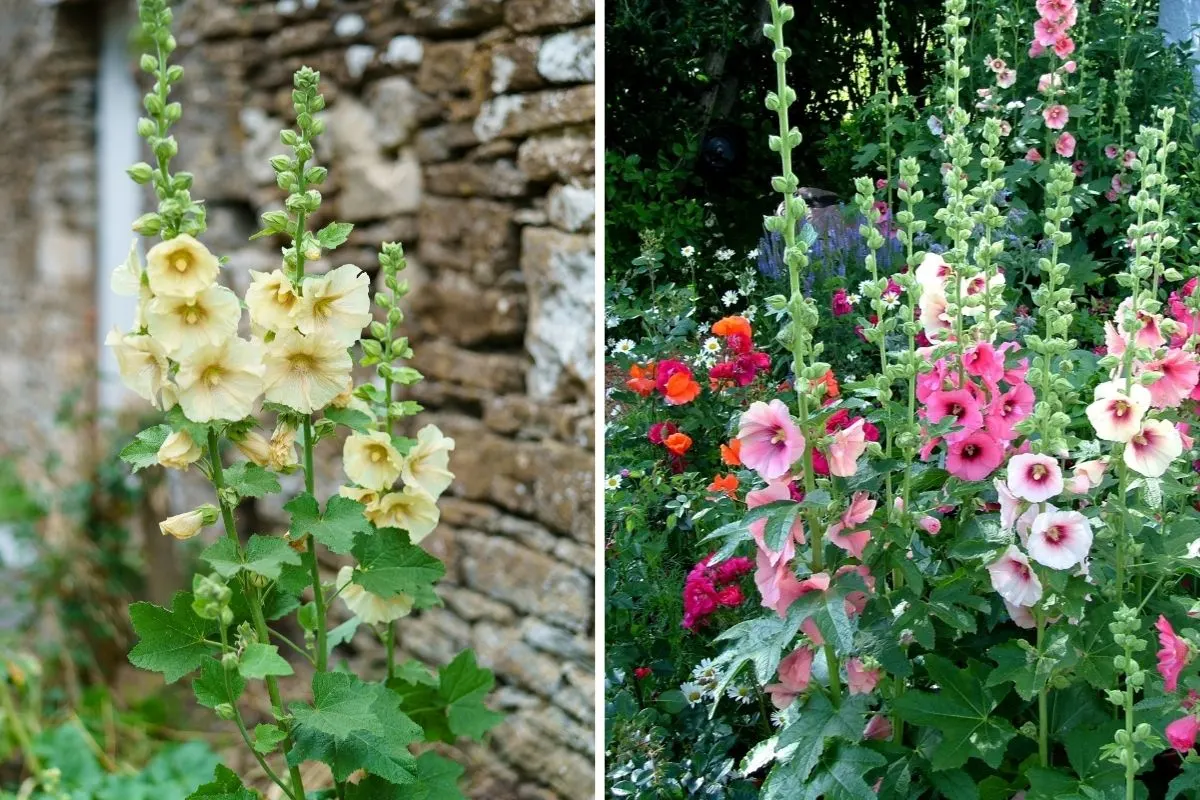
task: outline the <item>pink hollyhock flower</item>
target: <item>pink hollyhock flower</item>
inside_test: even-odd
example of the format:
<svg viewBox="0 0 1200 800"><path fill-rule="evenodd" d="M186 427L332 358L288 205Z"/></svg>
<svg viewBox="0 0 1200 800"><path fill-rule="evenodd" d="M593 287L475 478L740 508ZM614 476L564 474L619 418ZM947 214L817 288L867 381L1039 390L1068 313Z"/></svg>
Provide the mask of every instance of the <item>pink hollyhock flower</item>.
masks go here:
<svg viewBox="0 0 1200 800"><path fill-rule="evenodd" d="M1197 735L1200 730L1200 719L1194 716L1188 715L1167 725L1165 731L1168 742L1181 754L1187 754L1194 748Z"/></svg>
<svg viewBox="0 0 1200 800"><path fill-rule="evenodd" d="M1066 488L1070 492L1074 494L1084 494L1099 485L1108 464L1107 458L1078 463L1074 468L1072 479Z"/></svg>
<svg viewBox="0 0 1200 800"><path fill-rule="evenodd" d="M875 688L881 676L881 670L877 668L866 668L860 658L852 657L847 662L847 681L849 694L870 694Z"/></svg>
<svg viewBox="0 0 1200 800"><path fill-rule="evenodd" d="M1165 344L1166 338L1159 325L1160 317L1139 309L1137 313L1137 319L1141 322L1142 326L1137 332L1135 341L1138 346L1154 350ZM1130 332L1125 325L1124 321L1132 306L1132 301L1127 297L1119 306L1116 316L1118 330L1123 337L1128 338Z"/></svg>
<svg viewBox="0 0 1200 800"><path fill-rule="evenodd" d="M1061 156L1065 158L1071 158L1074 154L1076 143L1075 137L1070 132L1063 132L1057 139L1055 143L1055 151Z"/></svg>
<svg viewBox="0 0 1200 800"><path fill-rule="evenodd" d="M883 714L876 714L870 718L863 731L863 738L868 740L883 741L889 740L893 735L893 728L892 724L887 716Z"/></svg>
<svg viewBox="0 0 1200 800"><path fill-rule="evenodd" d="M786 708L802 693L806 690L811 679L811 671L814 652L806 646L801 646L780 661L778 672L779 682L764 687L766 692L771 695L773 705L779 709Z"/></svg>
<svg viewBox="0 0 1200 800"><path fill-rule="evenodd" d="M1056 55L1060 58L1066 58L1075 51L1075 43L1071 37L1065 35L1060 37L1054 42L1053 49Z"/></svg>
<svg viewBox="0 0 1200 800"><path fill-rule="evenodd" d="M949 442L964 438L971 433L983 427L983 417L978 401L965 389L934 391L926 400L925 416L928 422L935 424L947 417L953 417L962 430L950 433L946 437Z"/></svg>
<svg viewBox="0 0 1200 800"><path fill-rule="evenodd" d="M1146 388L1134 383L1128 395L1123 392L1124 386L1122 382L1108 381L1097 386L1094 393L1095 400L1087 408L1085 413L1100 439L1115 442L1128 442L1141 428L1143 417L1150 404L1150 393Z"/></svg>
<svg viewBox="0 0 1200 800"><path fill-rule="evenodd" d="M1200 378L1200 366L1193 355L1180 349L1169 349L1162 358L1142 365L1144 370L1161 373L1162 377L1147 387L1151 397L1151 405L1156 408L1173 408L1179 406L1195 389Z"/></svg>
<svg viewBox="0 0 1200 800"><path fill-rule="evenodd" d="M1003 377L1005 371L1003 358L989 342L980 342L967 350L964 355L963 362L966 372L972 376L979 377L992 384L998 383Z"/></svg>
<svg viewBox="0 0 1200 800"><path fill-rule="evenodd" d="M866 585L869 592L873 593L875 589L875 580L868 567L862 564L856 565L847 564L840 567L836 570L834 575L835 579L850 573L857 573ZM867 593L862 591L851 591L846 594L844 606L847 615L852 618L865 610L868 599Z"/></svg>
<svg viewBox="0 0 1200 800"><path fill-rule="evenodd" d="M1043 55L1046 51L1046 47L1035 40L1031 45L1028 52L1029 58L1037 58Z"/></svg>
<svg viewBox="0 0 1200 800"><path fill-rule="evenodd" d="M847 293L844 288L839 288L834 291L832 298L832 310L833 316L837 317L849 314L853 311L853 307L849 301Z"/></svg>
<svg viewBox="0 0 1200 800"><path fill-rule="evenodd" d="M1061 76L1056 73L1045 73L1039 77L1037 88L1038 93L1045 93L1051 88L1058 88L1061 84Z"/></svg>
<svg viewBox="0 0 1200 800"><path fill-rule="evenodd" d="M824 592L828 590L831 583L831 579L828 573L822 572L814 574L799 582L796 597L797 599L811 592ZM817 647L824 644L824 639L818 628L814 619L810 617L802 623L801 629ZM786 617L786 607L781 615Z"/></svg>
<svg viewBox="0 0 1200 800"><path fill-rule="evenodd" d="M995 470L1003 461L1003 448L997 440L985 431L980 430L972 433L958 442L949 444L945 468L953 475L963 480L972 481L983 480Z"/></svg>
<svg viewBox="0 0 1200 800"><path fill-rule="evenodd" d="M1004 554L988 568L993 588L1007 602L1017 606L1031 607L1041 599L1043 591L1042 586L1024 554L1014 545L1010 545Z"/></svg>
<svg viewBox="0 0 1200 800"><path fill-rule="evenodd" d="M1036 399L1033 389L1026 383L1018 383L1013 388L997 397L988 410L985 425L989 433L1004 441L1010 441L1016 437L1014 426L1030 416Z"/></svg>
<svg viewBox="0 0 1200 800"><path fill-rule="evenodd" d="M1067 107L1060 104L1055 104L1046 108L1043 112L1043 118L1047 127L1053 130L1062 130L1069 121L1070 116Z"/></svg>
<svg viewBox="0 0 1200 800"><path fill-rule="evenodd" d="M760 519L750 523L749 528L759 548L767 554L773 567L780 561L788 562L795 556L795 543L805 543L805 535L802 522L798 517L792 526L790 535L785 537L781 551L772 551L767 547L764 537L767 519ZM768 482L766 487L748 492L746 498L747 508L756 508L773 502L791 500L790 478Z"/></svg>
<svg viewBox="0 0 1200 800"><path fill-rule="evenodd" d="M878 178L875 185L877 190L882 190L886 188L888 184L887 179L883 178Z"/></svg>
<svg viewBox="0 0 1200 800"><path fill-rule="evenodd" d="M1130 168L1136 160L1137 156L1136 152L1128 148L1124 153L1122 159L1122 163L1125 168Z"/></svg>
<svg viewBox="0 0 1200 800"><path fill-rule="evenodd" d="M1033 503L1040 503L1060 494L1063 489L1062 473L1057 460L1047 455L1025 453L1011 457L1007 469L1007 484L1010 491L1018 497Z"/></svg>
<svg viewBox="0 0 1200 800"><path fill-rule="evenodd" d="M931 535L937 535L941 529L941 521L932 516L927 515L918 520L918 525L924 530Z"/></svg>
<svg viewBox="0 0 1200 800"><path fill-rule="evenodd" d="M1118 200L1118 196L1115 190L1109 190L1106 191L1104 195L1107 200L1111 202L1115 202Z"/></svg>
<svg viewBox="0 0 1200 800"><path fill-rule="evenodd" d="M999 500L1002 530L1007 531L1012 529L1022 512L1022 504L1020 499L1010 491L1006 483L999 478L995 478L993 484L997 492Z"/></svg>
<svg viewBox="0 0 1200 800"><path fill-rule="evenodd" d="M1069 60L1063 64L1062 69L1069 74L1074 74L1077 69L1077 63L1073 60Z"/></svg>
<svg viewBox="0 0 1200 800"><path fill-rule="evenodd" d="M1002 600L1013 622L1019 627L1026 629L1032 629L1036 627L1036 620L1029 607L1013 605L1006 600Z"/></svg>
<svg viewBox="0 0 1200 800"><path fill-rule="evenodd" d="M761 597L762 606L774 611L782 617L786 616L787 610L794 601L805 592L789 563L781 560L773 564L766 550L759 550L756 555L756 568L754 580Z"/></svg>
<svg viewBox="0 0 1200 800"><path fill-rule="evenodd" d="M1116 158L1120 152L1116 145L1110 144L1104 148L1104 153L1107 158L1111 160Z"/></svg>
<svg viewBox="0 0 1200 800"><path fill-rule="evenodd" d="M1081 160L1072 161L1071 167L1073 174L1078 178L1083 177L1086 171L1087 163Z"/></svg>
<svg viewBox="0 0 1200 800"><path fill-rule="evenodd" d="M998 73L1007 68L1006 62L1001 58L991 58L987 60L987 66L994 73Z"/></svg>
<svg viewBox="0 0 1200 800"><path fill-rule="evenodd" d="M952 271L950 265L938 254L930 252L925 255L921 263L916 269L914 275L923 292L929 289L943 289L946 281Z"/></svg>
<svg viewBox="0 0 1200 800"><path fill-rule="evenodd" d="M1183 453L1182 439L1178 431L1171 423L1161 420L1147 419L1142 422L1141 429L1130 439L1124 451L1123 458L1127 466L1142 475L1149 477L1159 477L1163 475L1171 462Z"/></svg>
<svg viewBox="0 0 1200 800"><path fill-rule="evenodd" d="M1034 163L1040 163L1043 159L1037 148L1030 148L1025 155L1024 158L1027 162Z"/></svg>
<svg viewBox="0 0 1200 800"><path fill-rule="evenodd" d="M1187 641L1177 635L1170 623L1164 616L1160 615L1155 625L1158 632L1158 637L1161 648L1157 653L1157 670L1164 680L1164 689L1168 692L1176 692L1178 683L1178 678L1191 659L1192 653Z"/></svg>
<svg viewBox="0 0 1200 800"><path fill-rule="evenodd" d="M1180 422L1175 426L1180 436L1184 451L1190 451L1194 444L1194 440L1189 434L1191 424Z"/></svg>
<svg viewBox="0 0 1200 800"><path fill-rule="evenodd" d="M799 428L793 421L786 405L781 400L775 399L767 403L756 400L742 416L737 437L741 442L740 459L744 465L754 470L767 481L775 480L786 474L803 453L806 443L804 437Z"/></svg>
<svg viewBox="0 0 1200 800"><path fill-rule="evenodd" d="M1054 21L1045 18L1041 18L1035 22L1034 28L1035 38L1034 42L1044 48L1052 47L1063 34L1063 28Z"/></svg>
<svg viewBox="0 0 1200 800"><path fill-rule="evenodd" d="M830 445L828 457L830 474L840 477L852 477L855 473L857 460L867 448L867 440L863 428L865 420L860 418L848 428L835 432L833 441ZM743 448L743 462L744 458L745 447Z"/></svg>
<svg viewBox="0 0 1200 800"><path fill-rule="evenodd" d="M868 530L859 530L844 534L845 527L842 523L838 522L830 525L827 531L827 538L833 544L857 559L862 559L865 546L870 541L871 535Z"/></svg>
<svg viewBox="0 0 1200 800"><path fill-rule="evenodd" d="M1015 84L1017 77L1017 73L1015 70L1006 68L997 73L996 81L998 86L1005 89L1010 88Z"/></svg>
<svg viewBox="0 0 1200 800"><path fill-rule="evenodd" d="M1093 539L1093 533L1086 517L1075 511L1048 511L1037 515L1032 524L1027 545L1030 557L1039 563L1054 569L1066 569L1084 562L1089 552Z"/></svg>
<svg viewBox="0 0 1200 800"><path fill-rule="evenodd" d="M1008 137L1012 131L1012 127L1011 123L1006 120L1002 120L1000 123L1000 133L1002 137ZM1015 81L1015 74L1014 79Z"/></svg>

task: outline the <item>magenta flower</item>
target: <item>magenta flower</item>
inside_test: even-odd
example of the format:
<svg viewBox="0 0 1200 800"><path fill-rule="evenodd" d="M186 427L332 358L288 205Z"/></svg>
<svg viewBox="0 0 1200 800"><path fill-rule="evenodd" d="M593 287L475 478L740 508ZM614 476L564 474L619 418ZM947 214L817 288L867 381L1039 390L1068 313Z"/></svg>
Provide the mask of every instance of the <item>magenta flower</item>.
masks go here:
<svg viewBox="0 0 1200 800"><path fill-rule="evenodd" d="M1161 373L1161 377L1147 387L1150 393L1152 406L1159 408L1173 408L1179 406L1192 392L1200 381L1200 366L1193 355L1181 349L1169 349L1162 358L1145 364L1143 370Z"/></svg>
<svg viewBox="0 0 1200 800"><path fill-rule="evenodd" d="M947 442L961 439L983 426L983 416L978 402L967 389L954 389L936 391L930 394L926 401L925 418L931 423L936 423L948 417L954 417L958 425L962 430L947 434Z"/></svg>
<svg viewBox="0 0 1200 800"><path fill-rule="evenodd" d="M1164 616L1160 615L1155 625L1161 648L1157 653L1157 668L1164 681L1164 689L1168 692L1173 692L1177 690L1179 676L1190 661L1192 655L1191 650L1187 642L1175 633L1170 623Z"/></svg>
<svg viewBox="0 0 1200 800"><path fill-rule="evenodd" d="M1189 753L1195 745L1197 734L1200 730L1200 721L1194 716L1188 715L1167 725L1165 731L1168 742L1181 754Z"/></svg>
<svg viewBox="0 0 1200 800"><path fill-rule="evenodd" d="M1003 449L999 441L983 430L978 430L959 441L949 445L946 462L946 469L954 476L966 481L978 481L987 478L1003 461Z"/></svg>
<svg viewBox="0 0 1200 800"><path fill-rule="evenodd" d="M1058 138L1055 143L1055 151L1061 156L1065 158L1071 158L1074 154L1076 146L1076 139L1070 132L1063 132Z"/></svg>
<svg viewBox="0 0 1200 800"><path fill-rule="evenodd" d="M1064 128L1069 121L1070 117L1069 112L1066 106L1059 104L1055 104L1046 108L1043 112L1043 118L1047 127L1054 130L1060 130Z"/></svg>
<svg viewBox="0 0 1200 800"><path fill-rule="evenodd" d="M1119 150L1114 144L1108 144L1104 149L1104 153L1106 157L1111 160L1115 159L1119 155Z"/></svg>
<svg viewBox="0 0 1200 800"><path fill-rule="evenodd" d="M1003 357L999 355L993 346L987 342L980 342L967 350L963 359L963 364L967 373L973 376L982 378L990 384L996 384L1003 378L1005 370Z"/></svg>
<svg viewBox="0 0 1200 800"><path fill-rule="evenodd" d="M756 400L742 416L737 437L741 442L740 459L744 465L756 471L767 481L774 480L786 474L803 453L806 443L803 434L793 420L785 404L781 400L775 399L768 403Z"/></svg>
<svg viewBox="0 0 1200 800"><path fill-rule="evenodd" d="M834 291L832 298L832 310L833 316L837 317L849 314L853 311L853 307L849 301L847 293L844 288L839 288Z"/></svg>

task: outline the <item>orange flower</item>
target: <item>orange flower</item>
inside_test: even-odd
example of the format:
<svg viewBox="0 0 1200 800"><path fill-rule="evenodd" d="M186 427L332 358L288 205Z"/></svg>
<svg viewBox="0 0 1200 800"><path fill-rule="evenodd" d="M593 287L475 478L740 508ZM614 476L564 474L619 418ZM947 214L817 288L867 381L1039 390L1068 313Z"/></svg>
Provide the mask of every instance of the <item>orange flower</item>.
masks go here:
<svg viewBox="0 0 1200 800"><path fill-rule="evenodd" d="M687 434L680 432L676 432L667 437L664 442L668 450L673 454L677 456L682 456L691 448L693 441Z"/></svg>
<svg viewBox="0 0 1200 800"><path fill-rule="evenodd" d="M832 370L828 370L823 378L813 382L813 388L814 390L819 386L823 384L826 388L826 390L823 402L828 402L840 396L840 388L837 380Z"/></svg>
<svg viewBox="0 0 1200 800"><path fill-rule="evenodd" d="M744 317L740 316L730 316L722 319L713 324L712 329L712 333L722 337L735 334L740 334L744 336L748 339L752 338L752 334L750 322Z"/></svg>
<svg viewBox="0 0 1200 800"><path fill-rule="evenodd" d="M728 444L721 444L720 449L722 460L726 465L733 466L741 466L740 456L741 442L739 439L735 438L730 440Z"/></svg>
<svg viewBox="0 0 1200 800"><path fill-rule="evenodd" d="M666 402L671 405L680 405L688 403L695 399L700 394L701 386L688 374L680 372L670 376L666 383L664 391Z"/></svg>
<svg viewBox="0 0 1200 800"><path fill-rule="evenodd" d="M643 397L647 397L656 389L655 372L655 366L652 362L644 366L635 364L630 367L630 377L626 382L626 387Z"/></svg>
<svg viewBox="0 0 1200 800"><path fill-rule="evenodd" d="M726 495L731 499L735 499L737 490L739 485L739 481L736 475L731 473L726 475L715 475L711 484L707 487L709 491Z"/></svg>

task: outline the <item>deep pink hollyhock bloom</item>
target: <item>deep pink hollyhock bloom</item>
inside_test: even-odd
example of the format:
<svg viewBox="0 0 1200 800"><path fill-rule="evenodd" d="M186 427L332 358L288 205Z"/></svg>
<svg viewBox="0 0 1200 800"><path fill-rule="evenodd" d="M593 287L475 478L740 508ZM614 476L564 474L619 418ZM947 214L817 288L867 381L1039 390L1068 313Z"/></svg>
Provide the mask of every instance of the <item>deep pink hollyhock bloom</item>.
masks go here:
<svg viewBox="0 0 1200 800"><path fill-rule="evenodd" d="M1061 156L1065 158L1071 158L1074 154L1076 143L1075 137L1070 132L1063 132L1057 139L1055 143L1055 151Z"/></svg>
<svg viewBox="0 0 1200 800"><path fill-rule="evenodd" d="M801 646L780 661L779 668L779 682L764 687L776 708L781 709L787 708L807 687L811 679L811 670L814 652L806 646Z"/></svg>
<svg viewBox="0 0 1200 800"><path fill-rule="evenodd" d="M926 401L925 416L928 422L935 423L952 416L961 430L952 432L945 437L951 442L961 439L983 426L983 416L978 402L967 389L955 389L947 391L943 390L931 393Z"/></svg>
<svg viewBox="0 0 1200 800"><path fill-rule="evenodd" d="M1157 668L1164 681L1164 689L1168 692L1173 692L1177 690L1179 676L1191 659L1191 651L1186 641L1177 635L1169 621L1161 614L1155 625L1161 648L1157 654Z"/></svg>
<svg viewBox="0 0 1200 800"><path fill-rule="evenodd" d="M1007 485L1010 491L1019 498L1034 503L1043 502L1061 493L1064 485L1060 466L1055 458L1042 454L1026 453L1013 456L1008 463L1007 472Z"/></svg>
<svg viewBox="0 0 1200 800"><path fill-rule="evenodd" d="M1072 172L1077 178L1082 177L1086 173L1087 163L1081 160L1076 160L1071 165Z"/></svg>
<svg viewBox="0 0 1200 800"><path fill-rule="evenodd" d="M1106 191L1104 195L1106 199L1110 202L1116 202L1118 199L1118 195L1115 190L1109 189L1111 190Z"/></svg>
<svg viewBox="0 0 1200 800"><path fill-rule="evenodd" d="M740 459L744 465L758 472L760 476L769 481L785 475L803 453L806 443L803 435L792 419L786 405L781 400L775 399L768 403L756 400L742 416L737 439L741 441Z"/></svg>
<svg viewBox="0 0 1200 800"><path fill-rule="evenodd" d="M651 443L658 445L663 445L668 437L679 430L675 423L669 422L662 422L651 425L648 432L648 438Z"/></svg>
<svg viewBox="0 0 1200 800"><path fill-rule="evenodd" d="M717 593L716 598L719 605L726 607L735 607L741 604L744 599L741 589L738 585L734 584L720 589Z"/></svg>
<svg viewBox="0 0 1200 800"><path fill-rule="evenodd" d="M924 530L931 535L937 535L941 529L941 521L932 516L927 515L918 520L918 525Z"/></svg>
<svg viewBox="0 0 1200 800"><path fill-rule="evenodd" d="M1190 424L1181 422L1178 422L1175 427L1180 436L1183 446L1184 451L1190 451L1194 444L1194 439L1189 435L1190 429Z"/></svg>
<svg viewBox="0 0 1200 800"><path fill-rule="evenodd" d="M651 667L636 667L633 672L636 679L642 680L648 677L652 674Z"/></svg>
<svg viewBox="0 0 1200 800"><path fill-rule="evenodd" d="M989 407L985 420L986 429L1000 440L1010 441L1016 437L1014 426L1031 415L1036 398L1034 391L1028 384L1018 383L1009 390L997 397Z"/></svg>
<svg viewBox="0 0 1200 800"><path fill-rule="evenodd" d="M877 668L867 669L859 658L853 657L847 661L847 682L850 695L869 694L874 690L881 676L881 670Z"/></svg>
<svg viewBox="0 0 1200 800"><path fill-rule="evenodd" d="M998 383L1004 376L1005 369L1003 356L999 354L989 342L981 342L968 349L964 355L963 364L967 373L973 376L982 378L992 384Z"/></svg>
<svg viewBox="0 0 1200 800"><path fill-rule="evenodd" d="M1144 365L1143 370L1162 373L1162 377L1147 386L1150 393L1152 406L1159 408L1173 408L1179 406L1195 389L1200 378L1200 366L1193 355L1179 349L1169 349L1162 358Z"/></svg>
<svg viewBox="0 0 1200 800"><path fill-rule="evenodd" d="M1037 148L1030 148L1025 155L1024 158L1027 162L1034 163L1038 163L1043 160L1041 155Z"/></svg>
<svg viewBox="0 0 1200 800"><path fill-rule="evenodd" d="M1060 58L1066 58L1072 54L1075 50L1075 43L1071 37L1063 35L1056 40L1053 45L1053 49L1056 55Z"/></svg>
<svg viewBox="0 0 1200 800"><path fill-rule="evenodd" d="M1070 117L1069 112L1066 106L1059 104L1055 104L1046 108L1043 112L1043 118L1047 127L1053 130L1062 130L1069 121Z"/></svg>
<svg viewBox="0 0 1200 800"><path fill-rule="evenodd" d="M1165 731L1167 740L1173 748L1182 754L1187 754L1194 748L1197 735L1200 730L1200 721L1194 716L1188 715L1167 725Z"/></svg>
<svg viewBox="0 0 1200 800"><path fill-rule="evenodd" d="M862 735L865 740L886 741L891 739L893 735L893 728L889 718L883 714L877 714L872 716L865 727Z"/></svg>
<svg viewBox="0 0 1200 800"><path fill-rule="evenodd" d="M863 419L863 431L868 442L879 442L879 432L876 426L862 418L851 416L848 409L842 408L833 413L826 421L826 433L832 433L845 429Z"/></svg>
<svg viewBox="0 0 1200 800"><path fill-rule="evenodd" d="M953 475L963 480L978 481L987 478L1003 461L1003 449L999 441L985 431L977 430L960 440L949 444L946 463L947 470Z"/></svg>

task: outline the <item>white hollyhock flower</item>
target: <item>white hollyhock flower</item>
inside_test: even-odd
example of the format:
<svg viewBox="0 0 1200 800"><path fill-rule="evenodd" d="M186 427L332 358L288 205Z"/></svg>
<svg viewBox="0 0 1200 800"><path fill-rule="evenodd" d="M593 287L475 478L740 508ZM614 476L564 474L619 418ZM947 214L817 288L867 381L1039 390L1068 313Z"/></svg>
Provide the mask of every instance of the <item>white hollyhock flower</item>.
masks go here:
<svg viewBox="0 0 1200 800"><path fill-rule="evenodd" d="M266 399L306 414L321 409L341 393L349 380L353 364L345 346L335 340L322 335L305 336L295 331L283 331L267 346L264 385Z"/></svg>
<svg viewBox="0 0 1200 800"><path fill-rule="evenodd" d="M245 298L251 321L265 330L277 332L296 327L291 315L299 298L291 282L280 269L267 273L250 270L251 284L247 290Z"/></svg>
<svg viewBox="0 0 1200 800"><path fill-rule="evenodd" d="M1037 516L1032 523L1027 544L1030 556L1037 562L1054 569L1067 569L1085 561L1093 541L1093 533L1086 517L1075 511L1048 511Z"/></svg>
<svg viewBox="0 0 1200 800"><path fill-rule="evenodd" d="M1061 469L1056 459L1043 454L1023 453L1012 457L1007 466L1007 487L1017 497L1030 502L1039 503L1056 496L1063 491L1064 486Z"/></svg>
<svg viewBox="0 0 1200 800"><path fill-rule="evenodd" d="M110 278L110 288L116 294L122 296L137 296L141 293L144 268L137 253L137 241L133 240L126 261L116 267L113 271Z"/></svg>
<svg viewBox="0 0 1200 800"><path fill-rule="evenodd" d="M160 531L163 535L170 535L180 540L185 540L194 536L207 526L217 521L219 510L213 505L204 505L194 510L170 517L159 523Z"/></svg>
<svg viewBox="0 0 1200 800"><path fill-rule="evenodd" d="M1010 545L1003 555L995 562L987 567L993 587L1004 600L1015 606L1033 606L1041 599L1043 590L1040 581L1034 572L1026 556L1014 545Z"/></svg>
<svg viewBox="0 0 1200 800"><path fill-rule="evenodd" d="M416 443L403 458L401 465L401 477L406 485L417 486L436 499L453 483L454 474L448 470L450 453L455 447L455 442L452 438L446 437L435 425L427 425L418 430Z"/></svg>
<svg viewBox="0 0 1200 800"><path fill-rule="evenodd" d="M346 439L343 449L343 467L347 476L355 483L366 488L380 490L391 486L400 475L401 463L401 456L392 443L390 435L382 431L373 431L366 433L354 433Z"/></svg>
<svg viewBox="0 0 1200 800"><path fill-rule="evenodd" d="M1118 442L1128 442L1140 429L1143 417L1150 405L1151 399L1149 391L1139 384L1134 384L1127 395L1124 391L1124 384L1112 381L1108 381L1097 386L1094 395L1095 400L1086 408L1086 414L1098 437L1107 441Z"/></svg>
<svg viewBox="0 0 1200 800"><path fill-rule="evenodd" d="M205 290L216 281L219 270L219 261L204 245L189 235L181 234L175 238L155 244L147 254L147 276L150 287L155 296L191 297Z"/></svg>
<svg viewBox="0 0 1200 800"><path fill-rule="evenodd" d="M306 278L303 284L302 293L290 314L297 327L304 334L333 339L344 347L348 347L358 340L362 331L371 321L369 286L369 277L355 265L347 264L333 270L325 275Z"/></svg>
<svg viewBox="0 0 1200 800"><path fill-rule="evenodd" d="M353 574L353 566L343 566L339 571L336 578L338 595L353 615L363 623L373 625L390 623L411 613L413 606L413 598L402 593L386 599L368 591L361 586L352 582Z"/></svg>
<svg viewBox="0 0 1200 800"><path fill-rule="evenodd" d="M187 418L195 422L207 422L217 419L231 421L240 420L252 413L254 405L263 388L262 348L260 344L233 337L218 345L210 345L196 348L180 366L176 379L178 390L178 401Z"/></svg>
<svg viewBox="0 0 1200 800"><path fill-rule="evenodd" d="M159 404L158 396L167 384L169 366L165 352L160 344L149 335L123 335L115 327L105 338L105 345L113 349L122 381L126 386L158 408Z"/></svg>
<svg viewBox="0 0 1200 800"><path fill-rule="evenodd" d="M381 528L396 528L408 531L411 542L418 543L432 532L437 526L440 516L440 512L433 497L422 489L415 485L406 485L402 491L389 493L382 496L373 509L368 507L366 515L372 523Z"/></svg>
<svg viewBox="0 0 1200 800"><path fill-rule="evenodd" d="M276 472L290 473L299 466L299 459L295 440L296 436L296 426L280 422L276 426L269 441L268 462L267 467Z"/></svg>
<svg viewBox="0 0 1200 800"><path fill-rule="evenodd" d="M206 345L217 345L236 334L241 314L241 307L237 296L227 288L214 284L196 295L186 298L159 295L147 306L146 319L148 331L163 347L168 355L182 361L189 352Z"/></svg>
<svg viewBox="0 0 1200 800"><path fill-rule="evenodd" d="M179 470L185 470L202 456L202 450L186 430L179 430L169 435L157 451L156 457L159 464L167 468Z"/></svg>
<svg viewBox="0 0 1200 800"><path fill-rule="evenodd" d="M1126 465L1143 476L1154 478L1162 476L1172 461L1183 453L1183 442L1178 431L1171 423L1161 420L1148 419L1143 421L1140 430L1129 439L1123 454L1123 459Z"/></svg>

